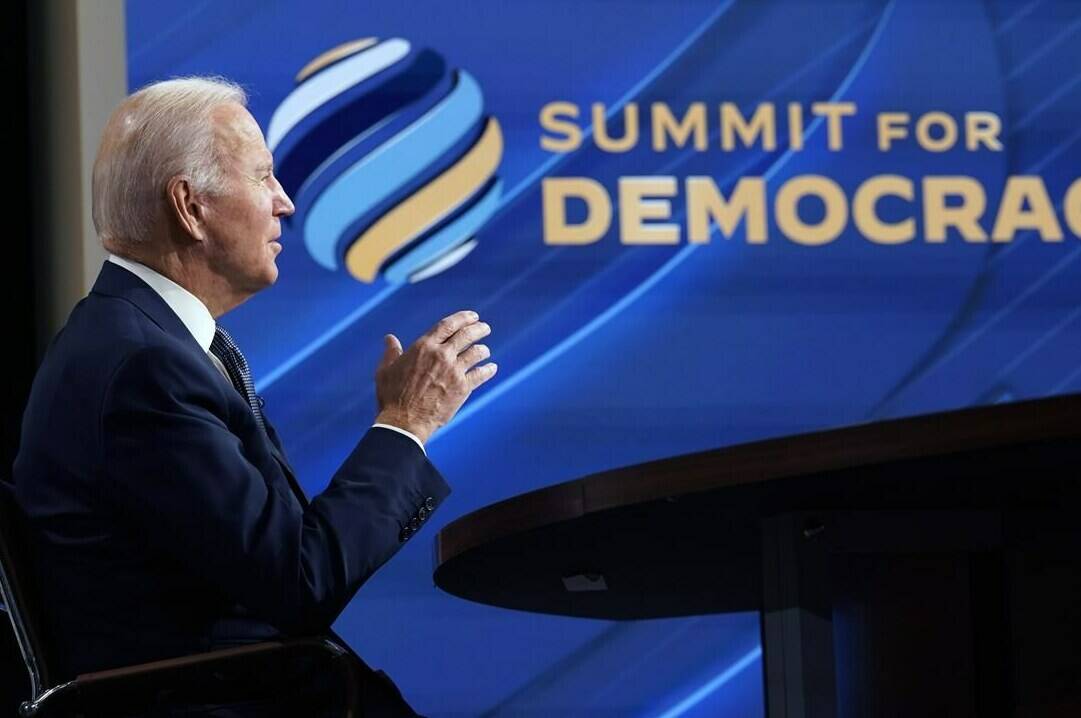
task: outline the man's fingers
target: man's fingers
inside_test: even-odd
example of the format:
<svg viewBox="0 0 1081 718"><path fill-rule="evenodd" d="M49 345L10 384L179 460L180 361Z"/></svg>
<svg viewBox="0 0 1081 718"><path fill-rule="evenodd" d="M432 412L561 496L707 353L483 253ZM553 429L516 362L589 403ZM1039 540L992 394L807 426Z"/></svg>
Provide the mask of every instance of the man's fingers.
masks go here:
<svg viewBox="0 0 1081 718"><path fill-rule="evenodd" d="M476 312L468 310L463 310L448 316L439 321L426 335L430 337L437 343L443 343L460 329L466 326L474 323L478 320L478 316Z"/></svg>
<svg viewBox="0 0 1081 718"><path fill-rule="evenodd" d="M460 329L445 342L457 355L465 350L472 344L482 338L488 336L491 332L490 325L484 322L475 322Z"/></svg>
<svg viewBox="0 0 1081 718"><path fill-rule="evenodd" d="M490 357L490 350L486 345L480 344L475 344L470 347L458 355L458 360L461 366L467 369Z"/></svg>
<svg viewBox="0 0 1081 718"><path fill-rule="evenodd" d="M496 363L491 362L472 369L465 374L465 376L469 383L471 390L475 389L492 378L496 374L498 367Z"/></svg>
<svg viewBox="0 0 1081 718"><path fill-rule="evenodd" d="M402 355L403 351L402 345L396 336L392 334L388 334L384 337L385 345L385 349L378 368L382 369L390 365Z"/></svg>

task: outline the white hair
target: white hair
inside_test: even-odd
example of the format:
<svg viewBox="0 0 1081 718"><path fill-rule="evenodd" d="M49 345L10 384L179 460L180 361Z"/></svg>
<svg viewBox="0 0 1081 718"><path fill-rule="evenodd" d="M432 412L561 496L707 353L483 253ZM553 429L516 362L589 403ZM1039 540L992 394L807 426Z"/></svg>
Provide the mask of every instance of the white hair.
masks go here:
<svg viewBox="0 0 1081 718"><path fill-rule="evenodd" d="M93 169L92 182L92 214L95 228L102 241L134 244L146 240L151 229L163 216L167 184L175 176L186 176L197 192L216 194L224 191L224 178L211 115L218 106L234 102L246 107L247 95L239 85L220 77L183 77L147 85L124 100L112 114L105 128Z"/></svg>

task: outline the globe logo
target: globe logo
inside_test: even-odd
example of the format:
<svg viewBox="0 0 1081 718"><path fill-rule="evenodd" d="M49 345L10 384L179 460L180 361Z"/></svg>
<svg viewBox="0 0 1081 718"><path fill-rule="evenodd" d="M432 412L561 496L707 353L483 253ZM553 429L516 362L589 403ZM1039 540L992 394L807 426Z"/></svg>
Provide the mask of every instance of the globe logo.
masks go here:
<svg viewBox="0 0 1081 718"><path fill-rule="evenodd" d="M428 49L414 49L407 40L365 38L338 46L313 59L296 75L296 86L274 111L267 132L267 143L273 153L280 182L293 199L297 212L286 221L300 230L312 260L331 271L343 266L357 280L370 284L380 277L393 284L424 280L452 267L476 247L476 234L498 206L503 183L495 175L504 149L499 121L484 114L483 97L477 81L465 71L448 69L442 56Z"/></svg>

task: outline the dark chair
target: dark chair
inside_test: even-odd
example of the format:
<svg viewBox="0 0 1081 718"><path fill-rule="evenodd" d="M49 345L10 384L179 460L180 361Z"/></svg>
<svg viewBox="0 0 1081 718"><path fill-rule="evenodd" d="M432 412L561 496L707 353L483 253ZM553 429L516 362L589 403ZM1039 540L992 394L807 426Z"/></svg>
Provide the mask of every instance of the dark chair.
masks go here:
<svg viewBox="0 0 1081 718"><path fill-rule="evenodd" d="M345 717L360 718L358 664L350 652L325 636L264 642L80 675L69 681L58 683L49 662L48 646L37 611L38 603L26 561L29 556L25 520L14 499L12 486L0 477L0 597L7 612L30 679L30 699L22 702L18 714L24 718L45 718L53 716L115 716L135 714L169 705L221 704L258 699L269 695L272 690L281 690L280 677L290 675L289 668L305 661L333 666L339 673L345 697Z"/></svg>

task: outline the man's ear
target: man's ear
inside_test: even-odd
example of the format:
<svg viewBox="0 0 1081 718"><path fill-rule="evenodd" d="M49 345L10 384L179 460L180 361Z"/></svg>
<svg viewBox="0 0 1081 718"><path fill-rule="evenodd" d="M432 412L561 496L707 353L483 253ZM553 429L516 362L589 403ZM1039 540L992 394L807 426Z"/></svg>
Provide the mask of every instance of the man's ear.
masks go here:
<svg viewBox="0 0 1081 718"><path fill-rule="evenodd" d="M204 198L195 192L189 179L184 176L176 176L169 181L166 188L167 211L176 221L178 226L195 240L202 241L207 240L206 215L206 208Z"/></svg>

